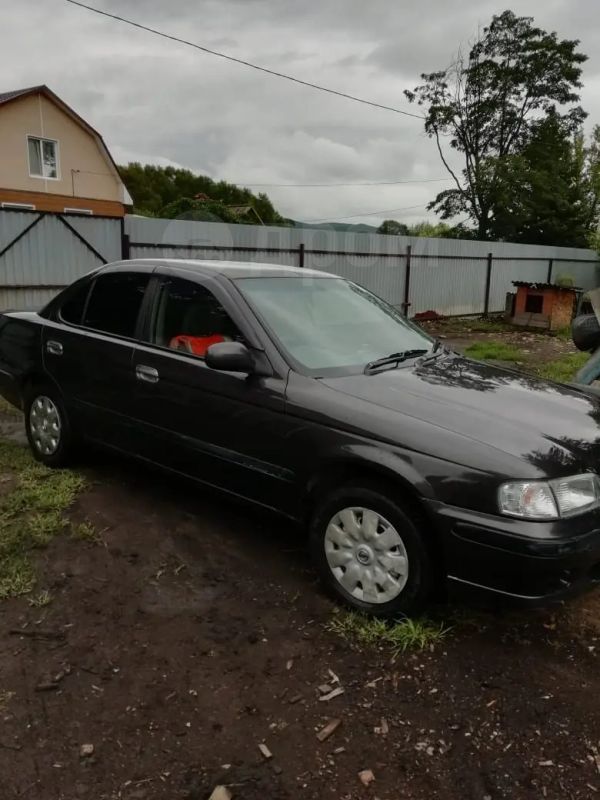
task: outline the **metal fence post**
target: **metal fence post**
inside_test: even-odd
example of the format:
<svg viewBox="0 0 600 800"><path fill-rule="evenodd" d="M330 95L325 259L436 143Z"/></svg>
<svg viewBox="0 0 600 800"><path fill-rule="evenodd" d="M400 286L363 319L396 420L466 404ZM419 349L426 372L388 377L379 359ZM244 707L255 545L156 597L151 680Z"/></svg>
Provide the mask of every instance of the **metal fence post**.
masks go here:
<svg viewBox="0 0 600 800"><path fill-rule="evenodd" d="M553 259L551 258L550 257L548 264L547 281L546 281L549 285L552 281L553 263Z"/></svg>
<svg viewBox="0 0 600 800"><path fill-rule="evenodd" d="M305 246L302 242L299 246L298 251L298 263L300 268L304 268L305 254Z"/></svg>
<svg viewBox="0 0 600 800"><path fill-rule="evenodd" d="M121 256L124 261L130 259L130 239L129 235L125 231L125 219L121 217L121 222L120 226L121 230Z"/></svg>
<svg viewBox="0 0 600 800"><path fill-rule="evenodd" d="M405 317L408 317L408 310L411 304L409 300L410 290L410 280L411 260L412 246L408 244L405 255L406 261L404 291L404 300L402 304L402 312Z"/></svg>
<svg viewBox="0 0 600 800"><path fill-rule="evenodd" d="M483 315L487 316L489 312L489 303L491 282L491 278L493 258L493 253L489 252L487 256L486 280L485 289L484 306L484 310Z"/></svg>

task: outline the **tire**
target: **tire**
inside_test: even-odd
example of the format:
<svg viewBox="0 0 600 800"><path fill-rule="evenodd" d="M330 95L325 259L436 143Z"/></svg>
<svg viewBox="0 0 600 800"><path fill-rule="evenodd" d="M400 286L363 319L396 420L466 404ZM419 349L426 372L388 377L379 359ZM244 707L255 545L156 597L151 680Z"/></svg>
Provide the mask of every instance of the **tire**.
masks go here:
<svg viewBox="0 0 600 800"><path fill-rule="evenodd" d="M326 587L339 599L356 610L380 617L400 616L418 611L429 597L433 584L434 572L431 558L418 526L419 521L414 511L397 503L381 492L381 486L362 482L344 486L330 493L317 508L310 525L310 548L315 565Z"/></svg>
<svg viewBox="0 0 600 800"><path fill-rule="evenodd" d="M576 347L582 351L594 351L600 344L600 325L595 314L591 314L581 315L575 318L572 323L572 339Z"/></svg>
<svg viewBox="0 0 600 800"><path fill-rule="evenodd" d="M34 457L47 466L55 468L66 466L71 460L75 447L75 439L63 401L57 391L46 386L35 387L26 399L25 408L25 421L26 433L29 445Z"/></svg>

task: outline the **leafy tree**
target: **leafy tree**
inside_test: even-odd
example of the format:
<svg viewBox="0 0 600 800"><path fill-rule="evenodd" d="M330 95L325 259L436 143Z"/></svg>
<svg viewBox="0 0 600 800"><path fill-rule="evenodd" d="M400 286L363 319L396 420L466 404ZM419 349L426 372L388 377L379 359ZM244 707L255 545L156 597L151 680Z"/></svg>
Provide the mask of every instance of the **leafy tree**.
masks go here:
<svg viewBox="0 0 600 800"><path fill-rule="evenodd" d="M156 216L166 207L175 202L185 199L193 199L198 195L204 195L223 207L230 206L253 206L265 225L289 225L277 212L266 194L262 193L255 195L247 188L242 188L224 181L215 181L206 176L198 175L189 170L151 165L144 165L133 161L126 166L119 167L123 180L133 198L136 212ZM236 217L235 222L246 221Z"/></svg>
<svg viewBox="0 0 600 800"><path fill-rule="evenodd" d="M235 213L221 202L213 201L203 201L190 198L182 198L166 205L160 210L159 215L162 218L173 219L183 219L200 221L223 222L232 224L239 223L241 220Z"/></svg>
<svg viewBox="0 0 600 800"><path fill-rule="evenodd" d="M595 131L591 144L587 148L582 133L572 136L567 124L552 112L533 127L531 140L521 154L504 159L498 170L501 179L490 229L493 237L519 242L564 246L585 247L590 243L590 234L597 229L598 223L600 180L600 163L598 151L598 131Z"/></svg>
<svg viewBox="0 0 600 800"><path fill-rule="evenodd" d="M377 232L381 234L392 235L409 235L409 229L407 225L395 220L384 220L384 222L378 227Z"/></svg>
<svg viewBox="0 0 600 800"><path fill-rule="evenodd" d="M562 129L576 133L586 115L579 106L573 106L579 99L581 64L588 58L577 51L578 40L558 40L557 34L534 27L532 17L518 17L509 10L493 17L489 26L485 27L466 57L459 51L453 65L445 70L422 75L423 84L405 93L409 101L417 103L425 109L425 131L435 141L442 160L457 187L440 192L430 206L445 219L466 213L475 225L478 238L505 238L496 217L499 196L505 204L516 164L511 158L522 155L534 138L540 121L554 114ZM460 154L464 164L461 173L454 169L446 146ZM556 108L570 106L562 115Z"/></svg>
<svg viewBox="0 0 600 800"><path fill-rule="evenodd" d="M386 220L378 227L377 232L386 234L411 236L440 238L473 239L473 231L461 224L452 226L442 222L438 223L432 223L427 221L423 221L410 226L395 220Z"/></svg>

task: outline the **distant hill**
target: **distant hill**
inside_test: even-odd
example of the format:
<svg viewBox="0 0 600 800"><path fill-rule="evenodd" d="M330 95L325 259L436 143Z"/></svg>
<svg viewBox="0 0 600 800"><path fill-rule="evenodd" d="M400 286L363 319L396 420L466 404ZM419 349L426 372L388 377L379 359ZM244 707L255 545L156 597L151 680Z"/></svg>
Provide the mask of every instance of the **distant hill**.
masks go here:
<svg viewBox="0 0 600 800"><path fill-rule="evenodd" d="M377 233L377 227L365 224L355 224L339 222L321 223L312 223L290 220L294 227L305 229L316 229L333 230L341 232L368 233Z"/></svg>

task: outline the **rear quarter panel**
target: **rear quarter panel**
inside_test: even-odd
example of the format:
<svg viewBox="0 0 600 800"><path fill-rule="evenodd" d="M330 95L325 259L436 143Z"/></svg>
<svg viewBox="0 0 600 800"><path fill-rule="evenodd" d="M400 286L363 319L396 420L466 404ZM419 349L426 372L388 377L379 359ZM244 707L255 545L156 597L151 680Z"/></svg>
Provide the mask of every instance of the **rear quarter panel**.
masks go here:
<svg viewBox="0 0 600 800"><path fill-rule="evenodd" d="M38 314L31 312L7 312L0 315L0 394L9 402L19 408L23 408L23 397L28 381L35 375L43 371L41 360L41 337L43 326L43 320Z"/></svg>

